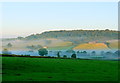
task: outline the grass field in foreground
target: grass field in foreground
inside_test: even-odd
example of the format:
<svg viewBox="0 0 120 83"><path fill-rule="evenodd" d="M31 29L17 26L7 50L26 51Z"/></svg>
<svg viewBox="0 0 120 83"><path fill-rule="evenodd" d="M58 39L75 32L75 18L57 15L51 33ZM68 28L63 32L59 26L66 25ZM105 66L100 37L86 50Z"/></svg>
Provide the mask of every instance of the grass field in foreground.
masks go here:
<svg viewBox="0 0 120 83"><path fill-rule="evenodd" d="M105 61L91 60L87 60L69 59L56 59L42 58L38 58L20 57L2 57L2 64L3 72L2 70L3 76L3 81L116 81L118 78L118 61Z"/></svg>

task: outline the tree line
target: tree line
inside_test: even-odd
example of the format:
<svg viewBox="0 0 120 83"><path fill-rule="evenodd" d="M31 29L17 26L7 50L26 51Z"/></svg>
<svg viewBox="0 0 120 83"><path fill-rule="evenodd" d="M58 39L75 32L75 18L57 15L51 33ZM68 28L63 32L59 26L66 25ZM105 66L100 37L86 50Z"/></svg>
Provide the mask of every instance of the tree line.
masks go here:
<svg viewBox="0 0 120 83"><path fill-rule="evenodd" d="M44 32L41 34L33 34L24 38L27 40L35 39L48 38L55 38L67 41L70 41L77 44L80 43L84 43L82 42L86 43L86 42L98 40L100 42L102 42L106 40L120 39L120 37L118 35L119 31L116 31L107 29L105 30L66 30L54 31L50 31Z"/></svg>

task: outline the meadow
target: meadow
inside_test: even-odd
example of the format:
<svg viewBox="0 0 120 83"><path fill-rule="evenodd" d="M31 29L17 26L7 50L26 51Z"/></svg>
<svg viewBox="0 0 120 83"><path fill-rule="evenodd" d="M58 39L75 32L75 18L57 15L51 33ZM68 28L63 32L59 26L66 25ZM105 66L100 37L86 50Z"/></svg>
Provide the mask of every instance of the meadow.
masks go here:
<svg viewBox="0 0 120 83"><path fill-rule="evenodd" d="M112 61L94 60L89 60L71 59L61 59L43 58L39 58L21 57L2 57L2 69L3 79L2 77L3 82L6 81L117 81L118 79L118 61Z"/></svg>
<svg viewBox="0 0 120 83"><path fill-rule="evenodd" d="M73 48L75 50L76 50L80 49L78 50L82 49L86 50L87 49L97 49L95 50L100 49L108 49L107 45L106 45L103 43L92 43L88 44L90 43L84 43L86 44L81 44Z"/></svg>

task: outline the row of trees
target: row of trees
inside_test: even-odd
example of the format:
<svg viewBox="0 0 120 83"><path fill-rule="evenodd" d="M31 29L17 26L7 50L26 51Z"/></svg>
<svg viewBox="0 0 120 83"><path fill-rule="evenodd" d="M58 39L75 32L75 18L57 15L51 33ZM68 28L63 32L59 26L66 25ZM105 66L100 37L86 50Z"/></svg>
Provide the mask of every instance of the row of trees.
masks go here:
<svg viewBox="0 0 120 83"><path fill-rule="evenodd" d="M114 55L119 56L120 52L120 50L118 50L113 53L109 51L105 53L106 52L102 51L101 52L102 57L104 55L108 55L108 56L110 55ZM48 54L48 50L44 48L38 50L39 55L43 56ZM76 58L76 55L75 51L71 50L69 50L65 52L71 52L72 53L71 57L74 58ZM86 54L88 53L86 51L82 51L82 52L77 51L77 53ZM97 52L93 51L90 53L94 56L97 54L95 53ZM57 57L60 57L60 53L62 51L57 52ZM67 57L65 54L63 57Z"/></svg>
<svg viewBox="0 0 120 83"><path fill-rule="evenodd" d="M48 54L48 50L44 48L42 48L38 50L39 55L43 56ZM72 58L76 58L76 54L72 54L71 57ZM60 53L58 51L57 56L58 57L60 57ZM67 55L62 56L65 58L67 58Z"/></svg>
<svg viewBox="0 0 120 83"><path fill-rule="evenodd" d="M39 55L42 56L47 55L48 54L48 50L44 48L42 48L38 50ZM7 54L5 55L13 54L9 51L8 50L8 49L5 48L2 52L2 54ZM72 58L76 58L76 54L72 54L71 57ZM65 58L67 58L67 55L62 56ZM60 57L59 52L57 54L58 57Z"/></svg>
<svg viewBox="0 0 120 83"><path fill-rule="evenodd" d="M107 56L111 55L120 56L120 50L118 50L113 53L109 51L107 52L101 51L101 55L109 55ZM76 54L80 53L83 54L87 54L87 52L85 51L79 52L78 50L75 54L75 51L71 50L67 50L69 51L65 51L69 53L69 52L73 53L71 54L71 58L76 58ZM44 48L40 48L38 51L39 55L42 56L47 55L48 54L48 50ZM2 54L11 54L11 52L6 49L5 48L2 52ZM60 52L62 51L58 51L57 53L57 57L61 57ZM93 56L97 54L95 53L97 52L93 51L91 53ZM63 55L64 58L67 58L67 55Z"/></svg>
<svg viewBox="0 0 120 83"><path fill-rule="evenodd" d="M53 31L44 32L41 34L33 34L24 38L27 40L36 39L54 38L59 39L66 41L70 41L74 43L75 44L86 43L90 41L94 41L98 40L100 42L105 42L105 40L107 40L120 39L119 37L118 39L118 33L119 33L118 31L114 31L106 29L107 30L67 30Z"/></svg>
<svg viewBox="0 0 120 83"><path fill-rule="evenodd" d="M76 37L80 36L78 37L85 36L89 36L93 37L98 36L102 36L113 37L117 37L118 35L118 31L114 31L107 29L105 30L66 30L54 31L50 31L42 33L43 34L39 34L33 35L35 34L25 37L28 38L44 38L48 37L51 38L64 37Z"/></svg>

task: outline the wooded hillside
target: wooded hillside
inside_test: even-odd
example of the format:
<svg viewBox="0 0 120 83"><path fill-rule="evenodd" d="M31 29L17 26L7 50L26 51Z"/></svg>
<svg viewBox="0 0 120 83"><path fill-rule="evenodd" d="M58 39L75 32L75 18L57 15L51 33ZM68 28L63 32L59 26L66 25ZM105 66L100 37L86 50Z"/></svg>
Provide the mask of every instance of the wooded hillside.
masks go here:
<svg viewBox="0 0 120 83"><path fill-rule="evenodd" d="M41 39L46 38L55 38L67 41L70 41L76 43L83 43L83 42L85 43L91 41L103 42L107 40L111 40L118 39L118 31L114 31L106 29L107 30L66 30L54 31L50 31L44 32L41 34L33 34L29 36L28 36L24 38L28 40L35 39L39 39L43 38Z"/></svg>

